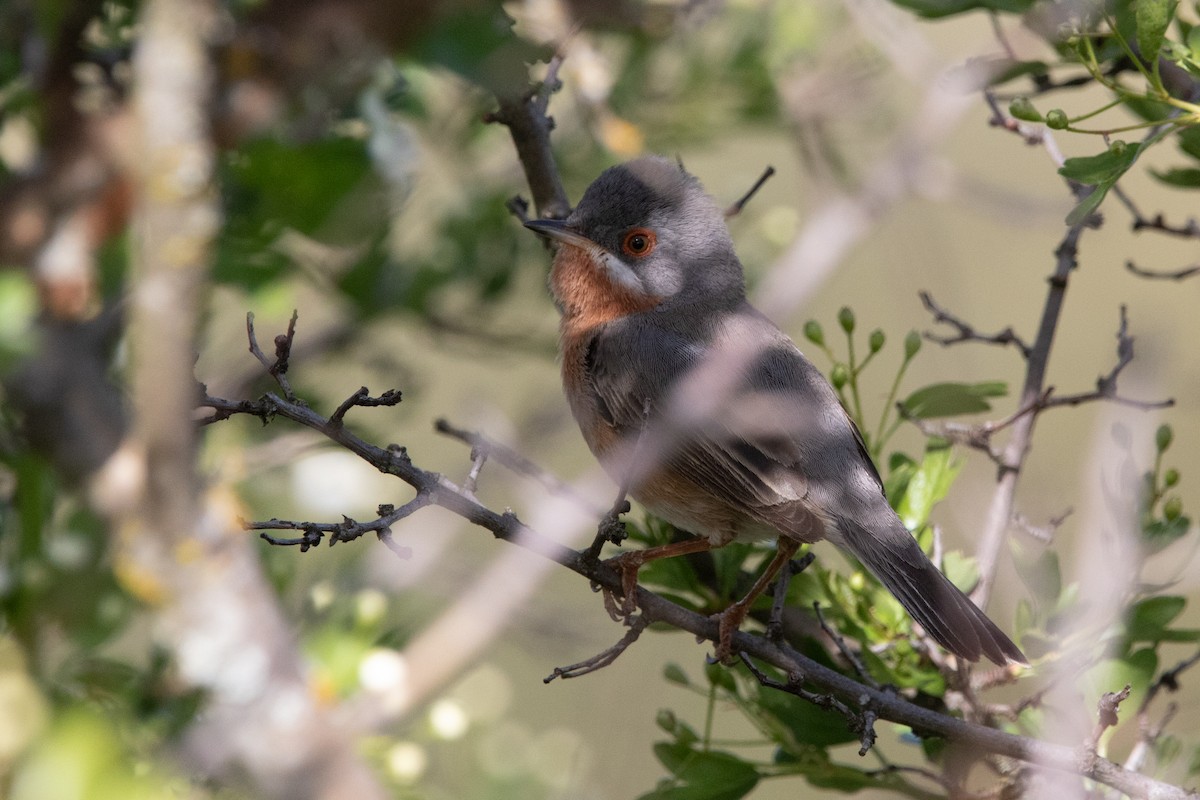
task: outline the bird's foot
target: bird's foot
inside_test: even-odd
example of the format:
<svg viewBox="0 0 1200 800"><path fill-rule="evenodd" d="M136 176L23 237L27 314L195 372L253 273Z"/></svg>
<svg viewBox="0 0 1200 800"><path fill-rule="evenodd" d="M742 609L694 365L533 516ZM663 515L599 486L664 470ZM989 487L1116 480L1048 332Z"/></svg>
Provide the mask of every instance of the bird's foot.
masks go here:
<svg viewBox="0 0 1200 800"><path fill-rule="evenodd" d="M749 606L741 602L737 602L730 606L720 613L712 615L718 622L718 634L715 651L712 658L714 662L730 664L737 660L733 648L733 636L737 633L749 610Z"/></svg>
<svg viewBox="0 0 1200 800"><path fill-rule="evenodd" d="M604 563L617 571L621 579L621 597L617 598L614 591L606 587L603 591L605 607L613 621L623 621L632 615L637 609L636 596L638 571L644 562L641 551L630 551L609 559Z"/></svg>

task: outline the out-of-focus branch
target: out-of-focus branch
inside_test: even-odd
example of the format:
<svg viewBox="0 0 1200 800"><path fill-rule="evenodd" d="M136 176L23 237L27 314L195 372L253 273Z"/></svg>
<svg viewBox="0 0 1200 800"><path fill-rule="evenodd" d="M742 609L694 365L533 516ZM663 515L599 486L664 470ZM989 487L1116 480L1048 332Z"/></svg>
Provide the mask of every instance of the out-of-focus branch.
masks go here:
<svg viewBox="0 0 1200 800"><path fill-rule="evenodd" d="M213 82L210 39L218 30L219 11L210 0L152 0L143 6L138 48L132 65L136 89L133 106L141 156L134 179L137 188L129 335L133 415L132 433L105 474L123 491L107 493L118 531L115 571L125 586L153 606L156 636L172 655L179 681L205 691L205 709L181 735L188 768L202 774L237 775L253 782L257 797L382 799L387 795L356 752L354 742L340 736L330 712L312 693L292 636L249 537L239 531L232 513L204 494L196 466L194 351L212 240L221 221L213 178L215 152L208 120Z"/></svg>
<svg viewBox="0 0 1200 800"><path fill-rule="evenodd" d="M1164 280L1183 280L1197 274L1200 274L1200 264L1186 267L1176 270L1159 271L1155 270L1148 270L1137 266L1132 260L1126 262L1126 269L1133 274L1144 278Z"/></svg>

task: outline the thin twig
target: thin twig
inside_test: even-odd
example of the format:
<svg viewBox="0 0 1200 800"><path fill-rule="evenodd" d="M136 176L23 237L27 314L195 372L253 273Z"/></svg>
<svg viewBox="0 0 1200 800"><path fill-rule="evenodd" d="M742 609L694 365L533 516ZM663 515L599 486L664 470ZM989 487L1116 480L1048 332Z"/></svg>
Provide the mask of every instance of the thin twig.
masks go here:
<svg viewBox="0 0 1200 800"><path fill-rule="evenodd" d="M1102 695L1097 704L1097 722L1085 747L1092 752L1096 751L1100 738L1105 730L1118 724L1119 720L1118 713L1120 704L1130 696L1132 686L1126 684L1123 689L1117 692L1107 692Z"/></svg>
<svg viewBox="0 0 1200 800"><path fill-rule="evenodd" d="M458 427L444 418L438 418L434 427L437 432L468 444L474 452L483 454L497 463L515 473L532 479L541 485L552 495L568 499L598 519L611 510L593 502L578 492L570 485L512 448L476 431L471 431Z"/></svg>
<svg viewBox="0 0 1200 800"><path fill-rule="evenodd" d="M1112 187L1112 192L1129 212L1132 217L1131 228L1134 232L1149 230L1184 238L1200 238L1200 222L1194 217L1189 217L1186 222L1178 225L1172 225L1165 221L1164 214L1160 212L1151 217L1145 216L1129 195L1120 185Z"/></svg>
<svg viewBox="0 0 1200 800"><path fill-rule="evenodd" d="M954 336L939 336L927 331L924 335L926 339L945 346L963 342L977 342L1004 346L1013 345L1019 350L1024 358L1028 359L1030 355L1030 347L1009 326L997 334L981 334L965 321L951 313L936 303L928 291L920 291L919 296L923 305L933 316L935 322L951 326L958 332Z"/></svg>
<svg viewBox="0 0 1200 800"><path fill-rule="evenodd" d="M769 639L778 640L782 635L784 629L783 620L783 614L787 601L788 590L791 579L805 570L815 559L815 554L809 551L798 559L793 559L784 564L777 577L772 596L772 605L766 626L766 634Z"/></svg>
<svg viewBox="0 0 1200 800"><path fill-rule="evenodd" d="M403 558L408 558L411 554L410 549L396 544L391 538L390 525L431 504L432 498L429 492L419 492L413 500L397 508L389 504L379 506L377 513L381 516L368 522L359 522L347 516L339 523L319 523L272 519L264 521L242 521L243 529L265 531L259 536L272 545L287 546L299 546L303 553L311 547L320 544L325 534L329 534L330 547L341 541L352 541L369 532L375 532L383 543ZM297 538L278 538L264 532L268 530L303 530L304 536Z"/></svg>
<svg viewBox="0 0 1200 800"><path fill-rule="evenodd" d="M1150 270L1139 267L1131 260L1127 260L1125 266L1129 272L1140 277L1151 279L1180 281L1200 273L1200 264L1194 265L1171 271L1162 271Z"/></svg>
<svg viewBox="0 0 1200 800"><path fill-rule="evenodd" d="M745 206L753 196L757 193L767 180L775 174L775 170L773 166L768 166L746 193L742 197L732 204L725 210L724 215L727 219L736 216L741 213Z"/></svg>
<svg viewBox="0 0 1200 800"><path fill-rule="evenodd" d="M365 407L388 407L398 405L402 400L402 394L400 390L394 389L387 390L384 394L378 397L371 397L367 387L363 386L341 403L330 417L330 422L337 425L343 424L345 414L352 408L356 406Z"/></svg>
<svg viewBox="0 0 1200 800"><path fill-rule="evenodd" d="M649 620L644 615L628 618L629 630L617 643L596 655L583 661L563 667L556 667L550 675L543 679L543 683L547 684L558 678L569 679L583 676L599 670L611 664L637 640L649 624Z"/></svg>
<svg viewBox="0 0 1200 800"><path fill-rule="evenodd" d="M254 313L247 312L246 325L250 351L261 364L266 368L267 372L277 383L283 391L285 397L289 400L295 400L295 395L285 375L288 369L292 342L294 338L298 312L294 310L286 333L275 337L274 341L276 352L276 357L274 361L269 360L262 350L258 343L254 325Z"/></svg>
<svg viewBox="0 0 1200 800"><path fill-rule="evenodd" d="M850 650L841 635L833 630L827 623L822 614L819 601L814 601L812 605L818 621L823 631L831 638L842 655L853 668L860 680L874 688L879 688L879 684L874 680L857 654Z"/></svg>

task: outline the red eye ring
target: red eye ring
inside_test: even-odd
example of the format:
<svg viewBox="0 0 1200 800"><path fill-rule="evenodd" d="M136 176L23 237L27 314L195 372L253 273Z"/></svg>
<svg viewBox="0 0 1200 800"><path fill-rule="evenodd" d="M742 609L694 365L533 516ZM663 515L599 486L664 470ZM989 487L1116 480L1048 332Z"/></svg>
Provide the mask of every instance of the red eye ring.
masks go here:
<svg viewBox="0 0 1200 800"><path fill-rule="evenodd" d="M637 258L645 257L652 252L656 245L656 237L653 231L640 227L633 229L626 233L622 241L622 251L627 255Z"/></svg>

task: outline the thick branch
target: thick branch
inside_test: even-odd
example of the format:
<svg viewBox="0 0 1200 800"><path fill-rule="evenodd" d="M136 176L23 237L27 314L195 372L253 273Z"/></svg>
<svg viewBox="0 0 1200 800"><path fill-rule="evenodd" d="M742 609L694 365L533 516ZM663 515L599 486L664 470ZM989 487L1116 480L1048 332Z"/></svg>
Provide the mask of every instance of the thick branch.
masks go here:
<svg viewBox="0 0 1200 800"><path fill-rule="evenodd" d="M981 607L986 607L995 579L1008 528L1012 519L1015 494L1021 468L1030 447L1037 414L1029 413L1019 417L1012 426L1012 435L1002 455L998 478L977 554L981 579L971 598ZM1026 375L1019 400L1020 408L1031 407L1044 395L1046 373L1052 345L1064 302L1070 274L1075 267L1079 237L1084 226L1079 225L1069 228L1056 251L1056 264L1054 272L1048 281L1049 286L1037 335L1027 357Z"/></svg>

